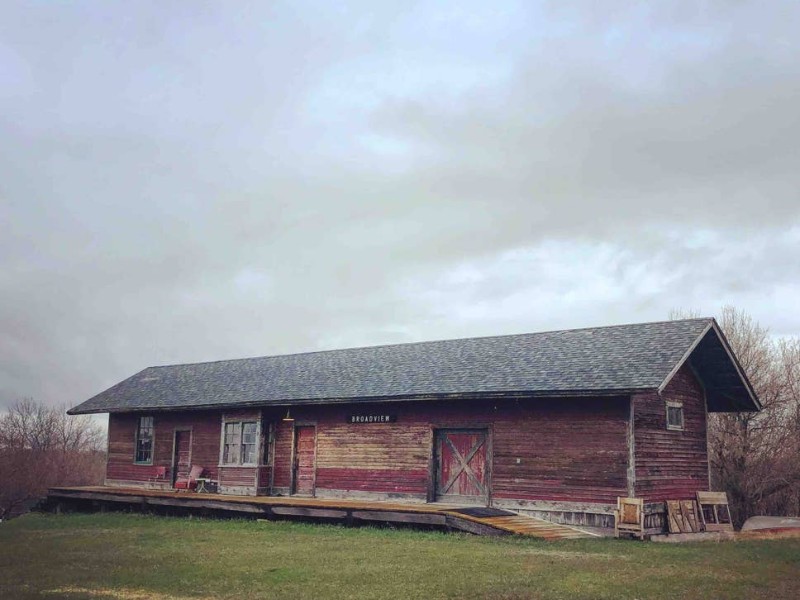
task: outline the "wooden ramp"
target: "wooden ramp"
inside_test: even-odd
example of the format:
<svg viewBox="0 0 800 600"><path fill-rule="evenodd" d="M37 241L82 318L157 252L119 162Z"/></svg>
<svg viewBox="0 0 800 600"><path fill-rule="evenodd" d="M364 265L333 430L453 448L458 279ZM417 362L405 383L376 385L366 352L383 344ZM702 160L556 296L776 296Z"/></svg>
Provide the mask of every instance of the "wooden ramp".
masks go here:
<svg viewBox="0 0 800 600"><path fill-rule="evenodd" d="M550 540L573 539L582 539L601 536L580 529L524 515L514 514L516 515L488 518L483 520L485 524L516 534L542 538Z"/></svg>
<svg viewBox="0 0 800 600"><path fill-rule="evenodd" d="M450 530L458 530L480 535L523 535L552 540L596 537L593 533L504 510L484 507L467 507L441 504L409 503L347 499L330 499L272 496L239 496L149 489L94 486L55 488L49 490L45 508L57 511L73 509L104 510L111 507L145 511L153 510L180 511L191 514L224 514L269 519L310 519L346 523L351 525L384 523L427 526Z"/></svg>
<svg viewBox="0 0 800 600"><path fill-rule="evenodd" d="M483 524L511 534L524 535L552 540L561 539L577 539L595 537L601 537L597 534L565 525L553 523L545 520L509 511L492 508L476 507L463 508L449 507L442 507L447 513L475 519Z"/></svg>

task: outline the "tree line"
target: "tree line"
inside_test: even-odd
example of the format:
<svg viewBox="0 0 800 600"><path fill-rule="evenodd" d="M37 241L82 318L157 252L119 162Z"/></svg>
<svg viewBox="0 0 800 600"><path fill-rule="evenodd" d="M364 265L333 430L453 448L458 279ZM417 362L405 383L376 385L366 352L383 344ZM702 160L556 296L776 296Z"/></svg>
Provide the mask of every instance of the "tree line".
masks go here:
<svg viewBox="0 0 800 600"><path fill-rule="evenodd" d="M104 479L105 461L105 435L101 426L87 416L67 416L65 406L48 406L25 398L11 406L7 413L0 415L0 520L12 517L28 510L46 494L48 487L100 484Z"/></svg>
<svg viewBox="0 0 800 600"><path fill-rule="evenodd" d="M800 516L800 337L776 339L747 313L729 306L722 309L719 324L763 405L762 411L747 413L718 413L709 415L709 456L713 489L727 492L734 520L739 526L751 515Z"/></svg>

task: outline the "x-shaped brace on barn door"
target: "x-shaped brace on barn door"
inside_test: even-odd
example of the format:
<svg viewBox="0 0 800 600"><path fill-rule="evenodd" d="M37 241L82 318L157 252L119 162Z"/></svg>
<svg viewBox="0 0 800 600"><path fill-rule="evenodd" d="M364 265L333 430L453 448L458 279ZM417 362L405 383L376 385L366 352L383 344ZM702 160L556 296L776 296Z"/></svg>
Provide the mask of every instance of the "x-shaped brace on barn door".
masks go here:
<svg viewBox="0 0 800 600"><path fill-rule="evenodd" d="M484 444L486 440L485 436L480 437L476 444L470 450L465 459L461 454L446 434L441 437L450 448L460 464L460 468L456 472L452 473L449 480L446 485L442 488L441 493L445 494L453 485L462 472L465 472L480 491L482 495L486 494L485 488L469 465L469 463L478 451Z"/></svg>

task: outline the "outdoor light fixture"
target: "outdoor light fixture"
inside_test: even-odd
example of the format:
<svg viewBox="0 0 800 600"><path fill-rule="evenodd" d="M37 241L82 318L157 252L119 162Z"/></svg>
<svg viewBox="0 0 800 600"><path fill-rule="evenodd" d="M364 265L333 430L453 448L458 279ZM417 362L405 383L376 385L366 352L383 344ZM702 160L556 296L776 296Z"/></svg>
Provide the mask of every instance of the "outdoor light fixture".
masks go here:
<svg viewBox="0 0 800 600"><path fill-rule="evenodd" d="M281 420L286 421L294 421L294 419L290 414L290 410L291 409L287 408L287 412L285 417Z"/></svg>

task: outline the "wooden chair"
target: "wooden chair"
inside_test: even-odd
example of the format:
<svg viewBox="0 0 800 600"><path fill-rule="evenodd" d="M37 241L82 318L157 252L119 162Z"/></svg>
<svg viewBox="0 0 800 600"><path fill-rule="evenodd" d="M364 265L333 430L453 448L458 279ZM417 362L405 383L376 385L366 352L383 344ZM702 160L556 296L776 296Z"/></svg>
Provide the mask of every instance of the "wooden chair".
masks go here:
<svg viewBox="0 0 800 600"><path fill-rule="evenodd" d="M644 539L644 506L643 499L639 498L626 498L618 497L617 508L614 513L615 519L615 537L619 538L621 533L629 534L638 539Z"/></svg>
<svg viewBox="0 0 800 600"><path fill-rule="evenodd" d="M177 478L174 486L176 490L194 490L197 486L197 478L201 477L204 470L202 466L193 465L187 478Z"/></svg>
<svg viewBox="0 0 800 600"><path fill-rule="evenodd" d="M728 503L727 494L724 492L702 492L698 491L696 495L699 508L699 514L702 525L705 531L734 531Z"/></svg>

